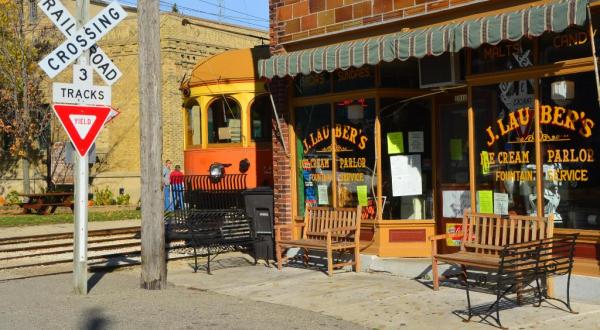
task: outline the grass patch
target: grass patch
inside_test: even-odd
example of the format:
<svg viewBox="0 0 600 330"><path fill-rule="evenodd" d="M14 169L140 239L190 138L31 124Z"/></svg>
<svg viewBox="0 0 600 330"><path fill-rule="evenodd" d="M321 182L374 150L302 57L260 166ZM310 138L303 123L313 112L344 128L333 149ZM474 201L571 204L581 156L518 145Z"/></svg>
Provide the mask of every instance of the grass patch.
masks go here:
<svg viewBox="0 0 600 330"><path fill-rule="evenodd" d="M66 213L62 214L52 214L46 215L30 214L0 215L0 227L28 226L33 225L58 224L65 223L73 223L73 213ZM141 210L113 210L115 211L93 212L94 211L88 213L88 221L111 221L135 219L141 219Z"/></svg>

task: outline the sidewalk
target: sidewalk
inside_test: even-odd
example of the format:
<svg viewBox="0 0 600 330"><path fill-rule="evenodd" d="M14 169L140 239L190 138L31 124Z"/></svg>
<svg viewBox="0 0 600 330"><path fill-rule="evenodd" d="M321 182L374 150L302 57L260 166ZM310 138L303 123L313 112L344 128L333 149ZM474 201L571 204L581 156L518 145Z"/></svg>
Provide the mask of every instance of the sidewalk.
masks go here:
<svg viewBox="0 0 600 330"><path fill-rule="evenodd" d="M261 265L254 266L240 254L229 254L212 264L214 275L208 275L204 272L193 273L188 261L169 263L168 281L174 285L223 294L240 298L295 307L335 317L374 329L393 329L401 327L407 329L495 329L488 325L477 322L478 318L474 317L472 322L466 323L462 322L466 305L465 290L445 287L436 292L420 282L405 277L379 273L368 273L338 272L331 278L317 270L287 267L281 271ZM600 305L576 302L572 305L579 314L571 314L555 308L545 301L540 308L527 305L500 311L500 316L504 326L515 329L533 328L539 329L571 327L578 329L600 329ZM489 303L493 302L495 297L487 294L475 293L472 297L474 304Z"/></svg>

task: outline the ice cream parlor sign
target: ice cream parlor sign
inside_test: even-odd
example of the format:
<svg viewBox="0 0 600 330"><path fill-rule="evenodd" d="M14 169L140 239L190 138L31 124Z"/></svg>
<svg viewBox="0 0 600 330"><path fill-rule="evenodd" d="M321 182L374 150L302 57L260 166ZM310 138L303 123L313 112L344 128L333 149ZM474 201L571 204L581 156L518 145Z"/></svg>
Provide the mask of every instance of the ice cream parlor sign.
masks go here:
<svg viewBox="0 0 600 330"><path fill-rule="evenodd" d="M570 142L572 134L576 134L585 139L591 138L596 123L583 111L579 111L559 106L540 105L540 124L544 126L552 126L560 128L565 133L561 134L546 134L542 132L539 137L541 142ZM506 119L499 119L492 125L486 127L487 147L491 149L499 140L508 138L511 133L516 132L516 140L508 142L519 144L534 143L534 133L523 134L523 127L533 127L534 113L528 106L509 113ZM534 162L534 156L530 151L523 149L515 150L494 152L482 151L480 155L483 174L489 174L490 166L501 165L525 165ZM545 164L582 163L593 163L595 159L594 149L589 147L567 147L565 148L546 148L543 155ZM555 169L546 173L550 181L577 181L584 182L589 180L588 169L579 167L570 169ZM533 181L535 177L534 173L522 166L522 170L512 171L495 171L494 176L497 181L511 180L526 181Z"/></svg>

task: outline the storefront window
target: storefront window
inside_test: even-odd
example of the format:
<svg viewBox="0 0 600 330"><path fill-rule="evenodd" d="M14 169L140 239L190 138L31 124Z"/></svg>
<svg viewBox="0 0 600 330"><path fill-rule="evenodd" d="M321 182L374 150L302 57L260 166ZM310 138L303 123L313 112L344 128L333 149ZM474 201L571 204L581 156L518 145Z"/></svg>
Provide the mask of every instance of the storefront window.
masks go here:
<svg viewBox="0 0 600 330"><path fill-rule="evenodd" d="M554 214L556 227L582 229L600 229L600 166L597 159L600 151L600 136L597 131L597 126L600 122L600 109L598 105L594 73L585 73L541 79L540 119L542 134L542 154L544 162L544 214Z"/></svg>
<svg viewBox="0 0 600 330"><path fill-rule="evenodd" d="M375 87L375 67L368 65L366 65L359 68L352 67L346 70L336 70L333 74L333 78L334 92L340 92L352 90L372 88Z"/></svg>
<svg viewBox="0 0 600 330"><path fill-rule="evenodd" d="M331 76L328 72L324 72L319 74L313 73L306 75L301 74L295 77L293 82L294 90L294 95L299 97L304 96L311 96L325 94L331 92Z"/></svg>
<svg viewBox="0 0 600 330"><path fill-rule="evenodd" d="M588 57L592 56L591 44L587 24L582 26L573 26L561 33L545 33L540 38L540 64L547 64L565 60ZM600 24L598 15L594 14L592 20L594 27L594 31L596 44L600 43L600 37L596 32Z"/></svg>
<svg viewBox="0 0 600 330"><path fill-rule="evenodd" d="M396 60L392 62L383 62L379 64L380 73L381 87L386 88L412 88L419 89L419 68L417 59L412 58L405 61Z"/></svg>
<svg viewBox="0 0 600 330"><path fill-rule="evenodd" d="M333 162L331 128L331 107L329 103L310 106L295 108L296 123L295 127L297 139L296 143L297 181L299 214L303 215L305 204L324 206L333 206Z"/></svg>
<svg viewBox="0 0 600 330"><path fill-rule="evenodd" d="M524 38L516 42L508 41L503 41L496 45L492 45L486 44L472 51L472 74L476 74L510 70L528 67L534 65L533 42L531 39Z"/></svg>
<svg viewBox="0 0 600 330"><path fill-rule="evenodd" d="M240 106L233 98L224 97L214 100L209 106L207 114L208 116L208 143L241 143L241 125Z"/></svg>
<svg viewBox="0 0 600 330"><path fill-rule="evenodd" d="M497 84L473 88L473 95L474 105L477 110L475 117L476 179L476 211L482 213L533 215L536 210L536 167L534 135L535 128L534 121L534 102L533 81L527 80L504 82Z"/></svg>
<svg viewBox="0 0 600 330"><path fill-rule="evenodd" d="M354 100L345 100L335 103L335 118L334 133L336 144L336 169L337 207L355 207L359 205L363 207L363 219L374 219L376 215L376 207L377 181L375 163L375 99L358 99Z"/></svg>
<svg viewBox="0 0 600 330"><path fill-rule="evenodd" d="M440 126L438 131L440 148L439 155L440 158L439 163L443 165L438 172L439 180L445 184L450 184L454 185L459 184L468 185L469 181L468 135L467 103L445 104L440 106L439 117Z"/></svg>
<svg viewBox="0 0 600 330"><path fill-rule="evenodd" d="M271 105L269 97L265 95L263 95L256 98L252 105L250 109L250 118L251 122L250 124L252 141L261 142L267 142L271 141L271 133L272 129L271 124Z"/></svg>
<svg viewBox="0 0 600 330"><path fill-rule="evenodd" d="M425 100L406 102L400 99L381 99L381 106L380 119L381 123L382 173L383 219L433 219L432 159L431 126L431 104Z"/></svg>
<svg viewBox="0 0 600 330"><path fill-rule="evenodd" d="M201 115L200 108L196 100L192 100L185 105L186 116L187 118L186 139L188 146L199 146L201 143Z"/></svg>

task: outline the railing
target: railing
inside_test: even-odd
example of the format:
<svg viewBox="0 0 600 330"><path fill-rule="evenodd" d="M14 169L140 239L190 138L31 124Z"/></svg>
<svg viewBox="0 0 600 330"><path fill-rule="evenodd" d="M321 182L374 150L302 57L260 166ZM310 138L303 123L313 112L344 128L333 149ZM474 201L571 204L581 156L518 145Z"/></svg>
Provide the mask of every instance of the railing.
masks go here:
<svg viewBox="0 0 600 330"><path fill-rule="evenodd" d="M184 175L182 184L171 184L171 196L173 205L175 210L182 209L200 209L198 210L215 209L244 208L242 191L246 190L246 174L227 174L217 182L212 182L210 175Z"/></svg>

